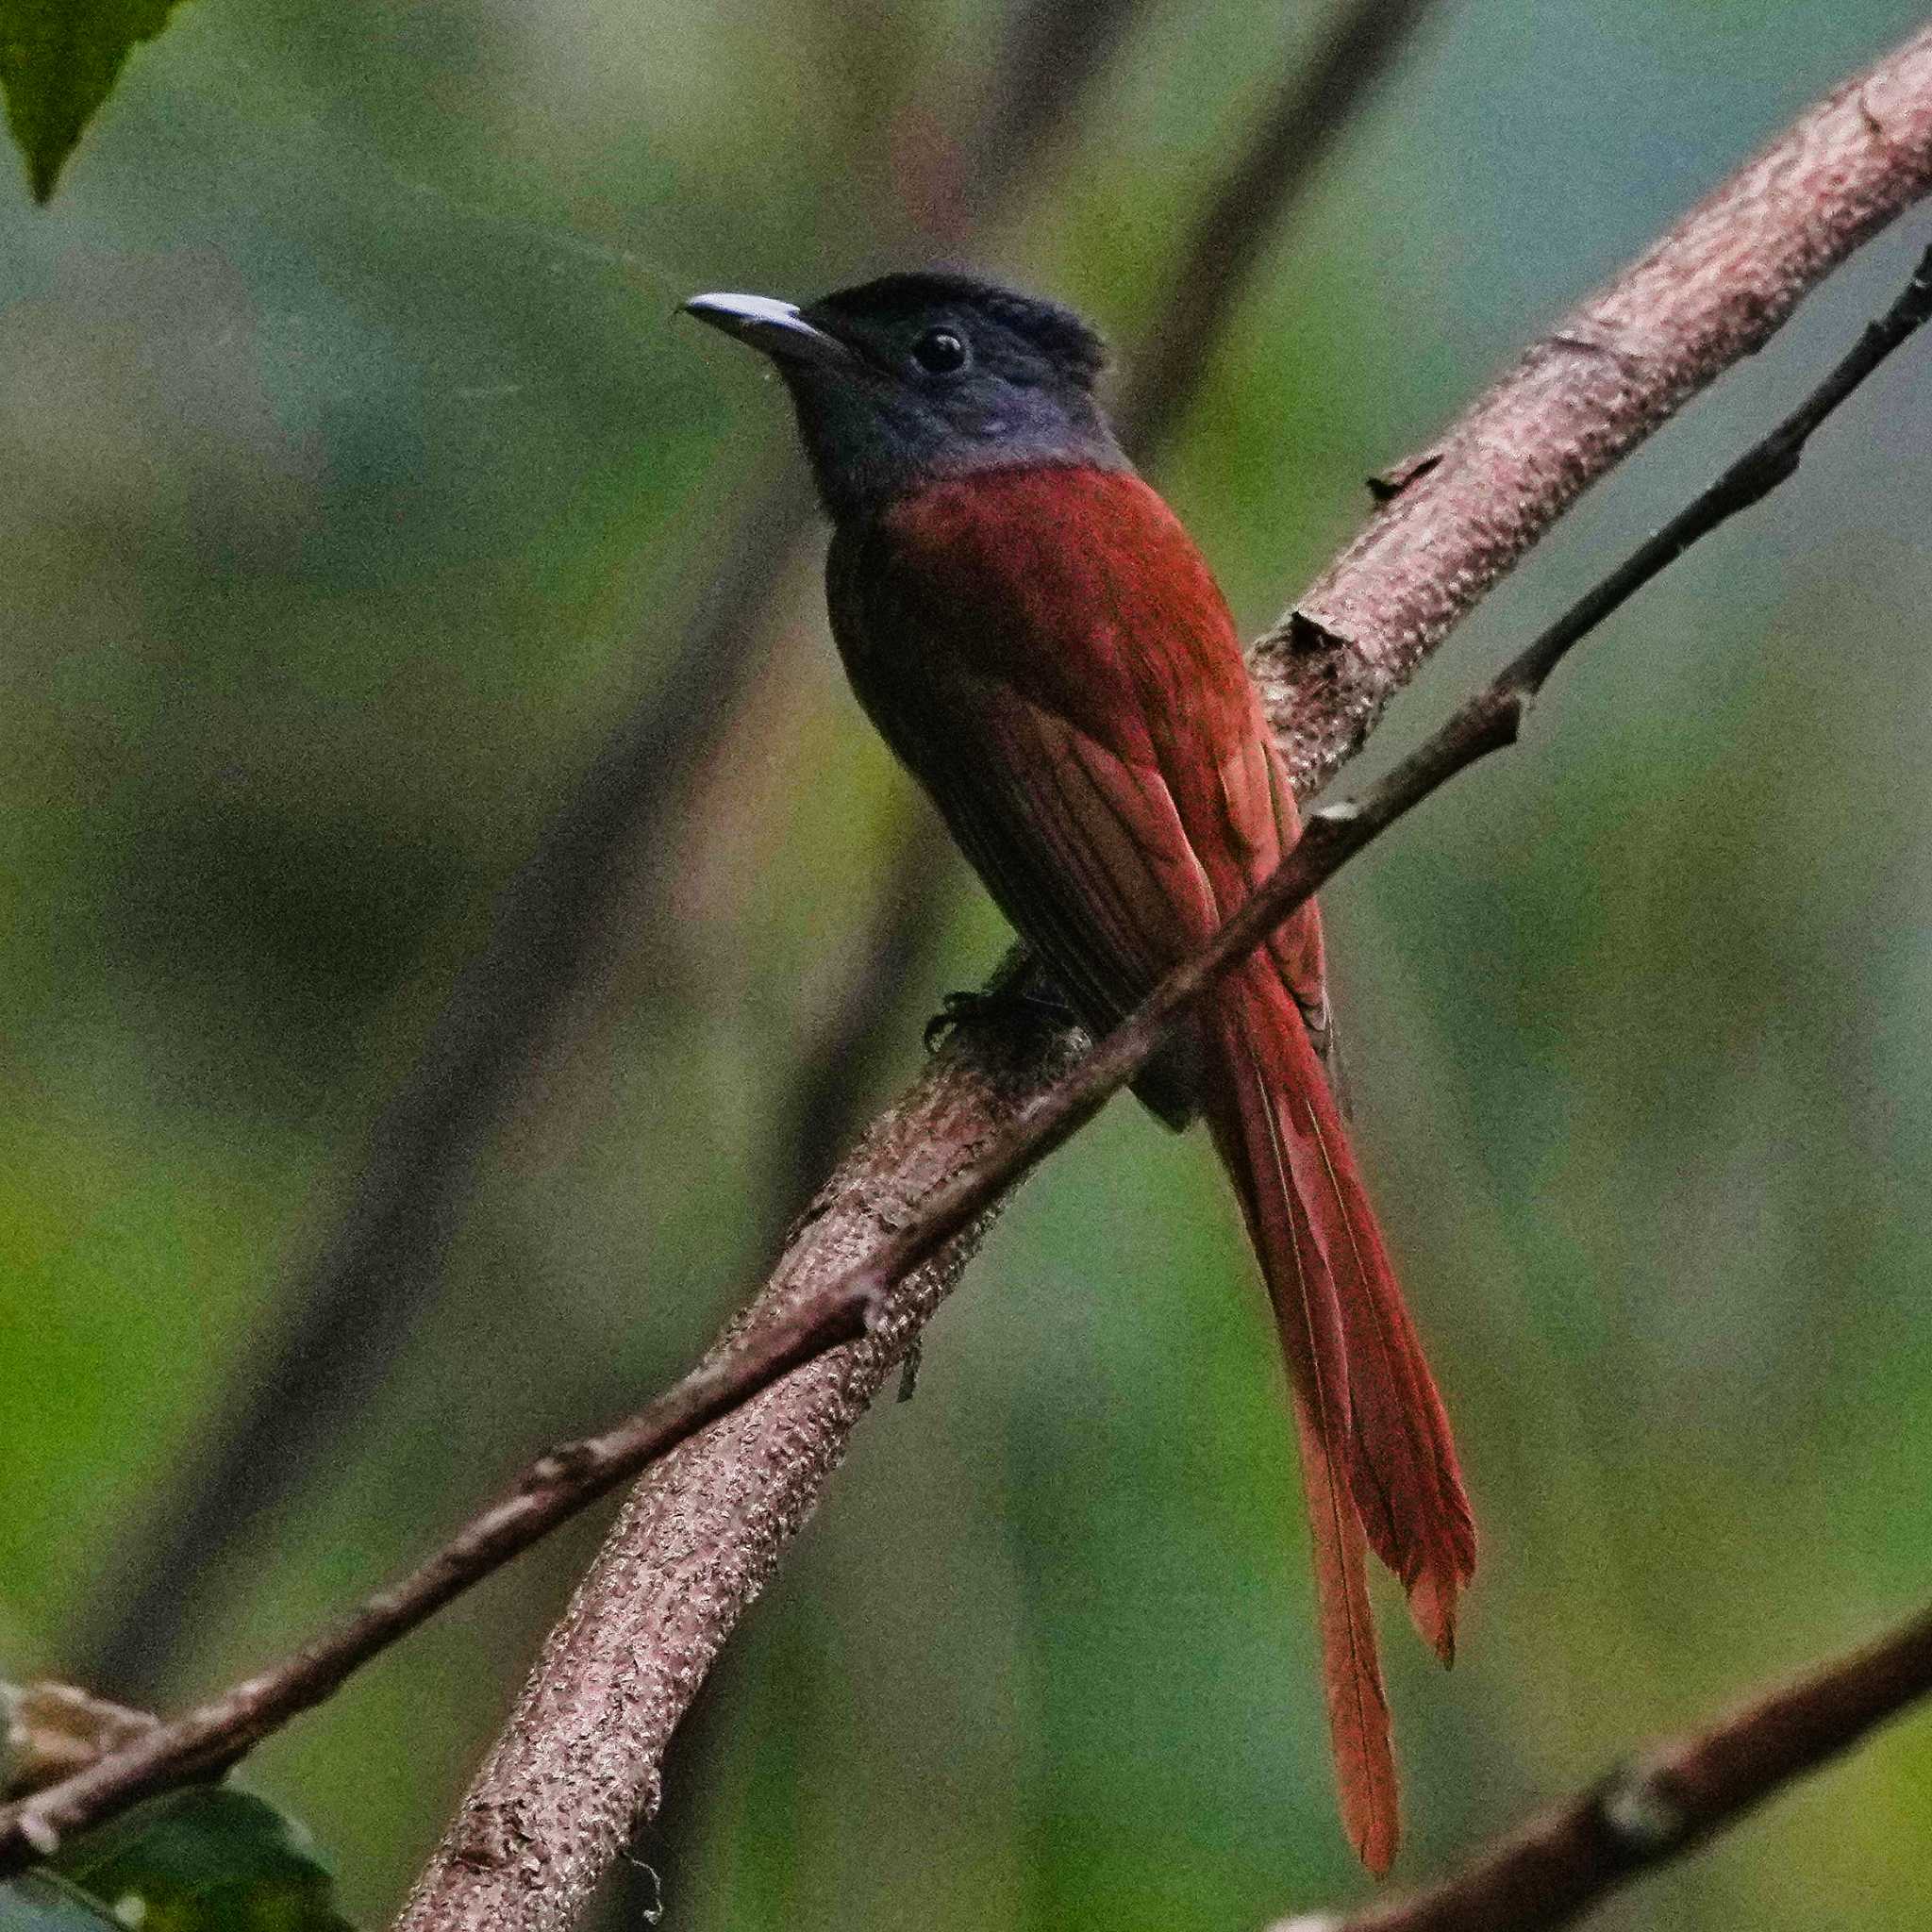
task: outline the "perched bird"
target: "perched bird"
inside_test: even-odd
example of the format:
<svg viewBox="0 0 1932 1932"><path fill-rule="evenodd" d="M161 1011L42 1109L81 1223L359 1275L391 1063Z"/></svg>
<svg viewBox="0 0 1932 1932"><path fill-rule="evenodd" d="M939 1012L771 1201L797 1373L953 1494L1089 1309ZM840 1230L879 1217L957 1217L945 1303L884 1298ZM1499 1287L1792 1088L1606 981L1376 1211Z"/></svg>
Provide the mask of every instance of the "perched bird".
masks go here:
<svg viewBox="0 0 1932 1932"><path fill-rule="evenodd" d="M1300 836L1296 807L1217 581L1172 510L1131 467L1095 396L1105 354L1095 334L1070 310L962 274L892 274L803 307L741 293L695 296L686 310L771 357L786 384L833 532L826 572L831 627L858 697L891 746L922 783L994 897L1094 1033L1105 1033L1226 920ZM1269 1290L1289 1370L1311 1530L1328 1716L1344 1825L1362 1861L1379 1874L1394 1856L1399 1816L1390 1723L1367 1596L1365 1549L1372 1546L1404 1584L1416 1625L1446 1664L1453 1656L1458 1594L1474 1572L1474 1528L1443 1407L1402 1298L1324 1068L1333 1039L1318 911L1308 903L1212 992L1135 1090L1171 1125L1203 1113L1237 1193Z"/></svg>

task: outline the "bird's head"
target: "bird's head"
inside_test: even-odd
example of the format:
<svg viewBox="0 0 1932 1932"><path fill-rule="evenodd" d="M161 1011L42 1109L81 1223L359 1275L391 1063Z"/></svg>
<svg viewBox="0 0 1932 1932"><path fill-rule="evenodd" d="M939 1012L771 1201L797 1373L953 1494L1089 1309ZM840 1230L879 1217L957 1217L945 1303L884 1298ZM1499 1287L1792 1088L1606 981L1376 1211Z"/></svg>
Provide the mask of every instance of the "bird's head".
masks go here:
<svg viewBox="0 0 1932 1932"><path fill-rule="evenodd" d="M864 519L930 483L997 468L1061 463L1118 470L1128 467L1093 392L1106 355L1095 333L1067 308L961 273L892 274L798 308L771 298L725 293L699 295L683 305L687 312L768 355L789 387L822 496L835 519Z"/></svg>

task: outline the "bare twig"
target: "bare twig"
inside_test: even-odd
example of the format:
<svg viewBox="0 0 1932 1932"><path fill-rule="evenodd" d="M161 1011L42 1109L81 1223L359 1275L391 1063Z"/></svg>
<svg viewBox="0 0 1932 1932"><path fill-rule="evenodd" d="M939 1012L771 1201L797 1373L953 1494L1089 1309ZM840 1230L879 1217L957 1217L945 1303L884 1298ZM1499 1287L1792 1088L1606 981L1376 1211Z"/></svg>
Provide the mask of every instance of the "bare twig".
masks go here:
<svg viewBox="0 0 1932 1932"><path fill-rule="evenodd" d="M364 1165L321 1253L270 1302L282 1313L158 1504L125 1565L130 1588L102 1592L113 1617L75 1660L88 1680L133 1690L151 1685L179 1642L195 1602L256 1526L305 1479L316 1457L379 1384L433 1291L487 1141L559 1018L598 972L610 915L733 719L761 660L793 552L813 521L809 492L789 462L756 488L680 655L604 749L499 901L481 954L466 968L417 1060L377 1120ZM1006 131L997 142L967 137L971 153L942 213L941 244L961 249L1026 185L1027 170L1139 14L1141 0L1085 0L1075 8L1023 0L989 85L982 119Z"/></svg>
<svg viewBox="0 0 1932 1932"><path fill-rule="evenodd" d="M1280 1922L1273 1932L1551 1932L1578 1919L1627 1881L1698 1846L1788 1784L1860 1742L1869 1733L1932 1691L1932 1612L1926 1610L1879 1641L1742 1705L1707 1729L1657 1746L1589 1790L1537 1816L1446 1880L1346 1915L1307 1915Z"/></svg>
<svg viewBox="0 0 1932 1932"><path fill-rule="evenodd" d="M1164 441L1196 389L1209 354L1276 227L1279 211L1304 190L1339 135L1352 124L1374 89L1407 46L1433 0L1351 0L1328 23L1319 44L1295 75L1294 84L1276 94L1215 190L1184 251L1172 302L1132 361L1121 410L1128 448L1137 450Z"/></svg>
<svg viewBox="0 0 1932 1932"><path fill-rule="evenodd" d="M1693 394L1765 341L1833 265L1932 186L1932 31L1924 31L1815 107L1608 287L1580 306L1421 461L1299 612L1282 620L1255 661L1304 795L1338 766L1431 649L1573 499ZM653 1808L664 1750L713 1657L812 1509L871 1401L975 1248L984 1221L908 1278L874 1336L804 1368L664 1460L637 1490L549 1641L518 1706L422 1879L402 1922L408 1932L489 1924L517 1931L566 1923L639 1814ZM927 1074L875 1124L809 1207L770 1283L741 1323L790 1307L857 1264L1041 1091L1070 1042L1047 1031L1027 1039L968 1024ZM1606 350L1574 345L1601 340L1606 318L1620 318L1624 338Z"/></svg>
<svg viewBox="0 0 1932 1932"><path fill-rule="evenodd" d="M804 1360L862 1334L876 1298L858 1284L741 1337L729 1354L716 1355L643 1409L608 1432L558 1446L529 1465L508 1492L409 1574L369 1599L290 1657L175 1719L151 1728L18 1804L0 1808L0 1873L37 1854L49 1856L61 1840L201 1771L231 1762L293 1716L322 1701L353 1671L590 1503Z"/></svg>
<svg viewBox="0 0 1932 1932"><path fill-rule="evenodd" d="M1372 840L1451 777L1514 738L1527 708L1567 651L1695 541L1793 475L1807 440L1866 377L1932 316L1932 250L1904 292L1803 405L1517 657L1432 738L1358 798L1315 814L1295 851L1204 950L1167 976L1141 1008L1042 1095L988 1152L929 1194L893 1238L711 1358L637 1417L605 1435L560 1447L532 1466L508 1497L465 1527L441 1552L284 1664L127 1746L0 1817L0 1857L44 1846L195 1768L228 1760L333 1688L350 1671L586 1504L802 1362L862 1333L869 1318L889 1316L891 1291L960 1233L1133 1077L1177 1014Z"/></svg>

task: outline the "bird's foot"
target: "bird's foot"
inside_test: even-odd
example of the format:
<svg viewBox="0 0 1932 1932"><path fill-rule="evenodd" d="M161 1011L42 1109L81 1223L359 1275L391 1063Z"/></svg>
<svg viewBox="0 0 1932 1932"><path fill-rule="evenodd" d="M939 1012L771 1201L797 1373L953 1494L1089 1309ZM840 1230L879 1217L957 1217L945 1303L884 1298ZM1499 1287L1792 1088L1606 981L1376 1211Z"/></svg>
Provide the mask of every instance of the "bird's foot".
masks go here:
<svg viewBox="0 0 1932 1932"><path fill-rule="evenodd" d="M988 988L950 992L942 1002L941 1011L927 1020L922 1036L927 1052L935 1051L951 1030L963 1024L999 1024L1008 1023L1032 1025L1044 1021L1060 1025L1073 1024L1076 1015L1058 991L1035 974L1013 980L997 980Z"/></svg>

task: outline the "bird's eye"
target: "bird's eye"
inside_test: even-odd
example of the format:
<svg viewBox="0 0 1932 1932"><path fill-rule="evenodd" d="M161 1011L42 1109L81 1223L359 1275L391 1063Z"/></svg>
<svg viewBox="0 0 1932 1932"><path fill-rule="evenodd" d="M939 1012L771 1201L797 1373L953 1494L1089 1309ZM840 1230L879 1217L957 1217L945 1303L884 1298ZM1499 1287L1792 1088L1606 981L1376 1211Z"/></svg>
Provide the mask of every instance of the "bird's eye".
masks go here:
<svg viewBox="0 0 1932 1932"><path fill-rule="evenodd" d="M943 327L934 327L924 332L913 346L912 356L921 368L932 375L946 375L958 372L964 367L968 359L967 344L956 331Z"/></svg>

